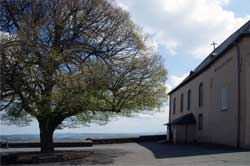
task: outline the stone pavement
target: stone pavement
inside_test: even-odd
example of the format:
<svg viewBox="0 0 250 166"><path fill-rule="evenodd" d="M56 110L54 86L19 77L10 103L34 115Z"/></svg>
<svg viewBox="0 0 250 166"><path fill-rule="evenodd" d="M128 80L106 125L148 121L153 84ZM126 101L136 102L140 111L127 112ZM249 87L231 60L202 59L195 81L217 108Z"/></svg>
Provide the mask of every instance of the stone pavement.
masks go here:
<svg viewBox="0 0 250 166"><path fill-rule="evenodd" d="M93 151L96 157L94 161L90 163L68 162L61 163L41 164L42 165L102 165L111 166L115 165L124 166L165 166L169 165L173 166L180 165L214 165L218 166L223 165L250 165L250 151L246 151L222 147L194 145L185 145L163 144L158 143L154 142L143 142L141 143L132 143L114 144L94 145L93 147L77 148L59 148L56 150L76 150ZM26 149L1 149L1 152L31 151L37 151L40 149L34 148L28 148Z"/></svg>

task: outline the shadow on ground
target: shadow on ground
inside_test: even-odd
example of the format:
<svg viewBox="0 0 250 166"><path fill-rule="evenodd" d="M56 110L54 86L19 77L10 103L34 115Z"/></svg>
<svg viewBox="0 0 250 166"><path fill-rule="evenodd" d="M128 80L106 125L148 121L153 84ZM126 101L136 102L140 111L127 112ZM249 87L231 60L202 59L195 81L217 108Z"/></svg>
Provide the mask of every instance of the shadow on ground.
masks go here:
<svg viewBox="0 0 250 166"><path fill-rule="evenodd" d="M81 158L83 159L67 162L63 163L67 165L69 164L72 165L76 164L76 165L84 163L84 164L91 165L102 165L113 164L115 160L115 158L123 156L127 154L128 152L125 151L120 149L94 149L92 155L91 155L87 157Z"/></svg>
<svg viewBox="0 0 250 166"><path fill-rule="evenodd" d="M166 143L146 142L137 143L146 148L152 152L156 158L160 159L161 158L167 158L184 157L200 155L218 154L227 153L242 152L247 150L242 150L234 148L229 147L212 145L184 144L176 144Z"/></svg>
<svg viewBox="0 0 250 166"><path fill-rule="evenodd" d="M1 154L1 160L3 165L8 165L29 164L33 164L31 165L46 163L52 164L52 163L56 165L60 163L60 165L78 165L83 163L89 165L96 165L96 164L100 165L113 164L115 160L115 158L126 155L128 152L125 151L121 149L94 149L92 150L58 150L52 153L47 154L43 154L38 152L21 152L9 153L9 154L5 156L6 155Z"/></svg>

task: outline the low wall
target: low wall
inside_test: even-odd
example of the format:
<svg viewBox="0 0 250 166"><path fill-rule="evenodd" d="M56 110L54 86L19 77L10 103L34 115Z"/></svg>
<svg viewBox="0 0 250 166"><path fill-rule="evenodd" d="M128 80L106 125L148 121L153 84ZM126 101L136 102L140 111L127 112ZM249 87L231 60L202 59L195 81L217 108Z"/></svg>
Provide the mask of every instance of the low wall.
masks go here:
<svg viewBox="0 0 250 166"><path fill-rule="evenodd" d="M153 141L166 140L166 135L148 135L146 136L140 136L138 141L142 141L140 142L147 141Z"/></svg>
<svg viewBox="0 0 250 166"><path fill-rule="evenodd" d="M103 139L88 139L86 140L91 140L95 146L96 143L97 144L106 144L121 143L136 142L138 142L136 141L140 138L139 137L137 138L119 138Z"/></svg>
<svg viewBox="0 0 250 166"><path fill-rule="evenodd" d="M40 147L40 142L29 141L25 142L24 141L20 142L1 142L1 148L29 148ZM89 140L84 140L82 141L75 141L59 142L54 142L54 147L89 147L93 145L93 142Z"/></svg>
<svg viewBox="0 0 250 166"><path fill-rule="evenodd" d="M54 147L89 147L96 144L106 144L123 143L136 142L153 141L166 140L166 135L148 135L146 136L135 137L123 138L117 138L99 139L90 139L79 141L72 141L58 142L54 142ZM40 147L40 142L29 141L25 141L15 142L11 141L13 142L0 142L0 148L29 148Z"/></svg>
<svg viewBox="0 0 250 166"><path fill-rule="evenodd" d="M130 138L132 137L126 138L120 138L98 139L88 139L86 140L90 140L94 143L92 144L105 144L122 143L136 142L153 141L166 140L166 135L148 135L146 136L134 137Z"/></svg>

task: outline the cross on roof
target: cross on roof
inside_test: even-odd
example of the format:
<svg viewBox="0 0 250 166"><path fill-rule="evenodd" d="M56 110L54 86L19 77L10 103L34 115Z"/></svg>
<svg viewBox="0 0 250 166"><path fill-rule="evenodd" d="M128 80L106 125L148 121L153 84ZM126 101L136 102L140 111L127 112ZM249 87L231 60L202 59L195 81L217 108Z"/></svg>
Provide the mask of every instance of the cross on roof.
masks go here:
<svg viewBox="0 0 250 166"><path fill-rule="evenodd" d="M216 47L214 47L218 44L213 41L211 44L212 45L213 45L214 49L214 51Z"/></svg>

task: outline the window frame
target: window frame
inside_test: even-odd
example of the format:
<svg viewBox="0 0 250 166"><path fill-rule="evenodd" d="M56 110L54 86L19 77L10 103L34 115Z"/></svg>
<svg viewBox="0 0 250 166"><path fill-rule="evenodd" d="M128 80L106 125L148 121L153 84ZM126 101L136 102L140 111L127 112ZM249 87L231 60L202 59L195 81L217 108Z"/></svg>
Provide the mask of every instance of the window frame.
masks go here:
<svg viewBox="0 0 250 166"><path fill-rule="evenodd" d="M228 86L223 86L222 88L221 86L220 95L220 111L228 111L229 107L229 90Z"/></svg>
<svg viewBox="0 0 250 166"><path fill-rule="evenodd" d="M180 112L183 112L184 106L184 94L182 92L181 94L180 107Z"/></svg>
<svg viewBox="0 0 250 166"><path fill-rule="evenodd" d="M198 94L198 106L201 107L204 105L204 86L202 81L199 85Z"/></svg>
<svg viewBox="0 0 250 166"><path fill-rule="evenodd" d="M176 110L176 98L174 96L173 103L173 114L175 114Z"/></svg>
<svg viewBox="0 0 250 166"><path fill-rule="evenodd" d="M190 111L191 109L191 99L192 93L190 88L187 93L187 110Z"/></svg>

